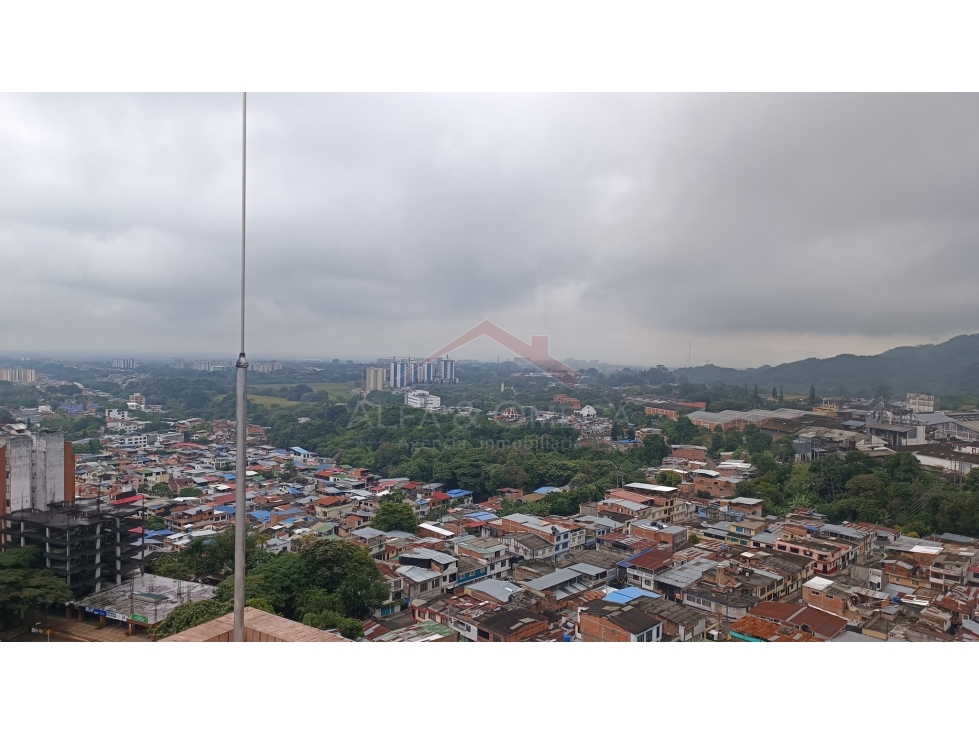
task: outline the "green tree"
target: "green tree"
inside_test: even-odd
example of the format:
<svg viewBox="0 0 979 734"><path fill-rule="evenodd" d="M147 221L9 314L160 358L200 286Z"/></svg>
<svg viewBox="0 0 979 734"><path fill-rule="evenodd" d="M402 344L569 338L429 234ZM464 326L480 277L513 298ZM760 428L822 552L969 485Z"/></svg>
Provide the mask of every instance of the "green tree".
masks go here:
<svg viewBox="0 0 979 734"><path fill-rule="evenodd" d="M165 523L162 517L154 515L147 515L144 521L144 530L161 530L165 528Z"/></svg>
<svg viewBox="0 0 979 734"><path fill-rule="evenodd" d="M86 444L83 443L81 453L96 454L102 454L102 446L100 440L93 438ZM4 421L0 420L0 424Z"/></svg>
<svg viewBox="0 0 979 734"><path fill-rule="evenodd" d="M157 640L165 638L221 617L233 611L233 605L213 599L187 602L174 608L157 628L155 634Z"/></svg>
<svg viewBox="0 0 979 734"><path fill-rule="evenodd" d="M905 452L901 452L887 456L884 462L884 473L893 480L899 482L910 482L920 477L924 471L919 461L913 454Z"/></svg>
<svg viewBox="0 0 979 734"><path fill-rule="evenodd" d="M345 617L335 612L329 611L318 613L311 613L306 615L303 620L303 624L325 630L335 629L344 637L348 639L357 639L363 637L363 622L353 618Z"/></svg>
<svg viewBox="0 0 979 734"><path fill-rule="evenodd" d="M266 612L275 614L276 612L273 606L266 600L262 598L252 598L250 599L246 599L245 606L261 610Z"/></svg>
<svg viewBox="0 0 979 734"><path fill-rule="evenodd" d="M299 554L306 562L311 586L320 588L329 594L338 592L344 581L351 577L357 578L363 576L373 580L382 580L382 576L375 561L365 549L355 544L335 539L322 539L302 546Z"/></svg>
<svg viewBox="0 0 979 734"><path fill-rule="evenodd" d="M152 496L167 498L172 498L174 495L167 482L157 482L150 487L148 494Z"/></svg>
<svg viewBox="0 0 979 734"><path fill-rule="evenodd" d="M669 455L671 451L669 446L665 442L663 436L659 434L647 434L643 439L643 446L640 453L645 464L649 466L660 466L664 458Z"/></svg>
<svg viewBox="0 0 979 734"><path fill-rule="evenodd" d="M877 476L870 474L860 474L850 479L845 485L846 493L851 496L870 495L880 495L884 488L882 483Z"/></svg>
<svg viewBox="0 0 979 734"><path fill-rule="evenodd" d="M656 476L656 483L661 486L678 487L682 480L681 475L673 471L666 470L659 472Z"/></svg>
<svg viewBox="0 0 979 734"><path fill-rule="evenodd" d="M370 526L382 531L398 530L411 533L417 532L418 526L417 519L411 507L405 503L395 502L382 502Z"/></svg>
<svg viewBox="0 0 979 734"><path fill-rule="evenodd" d="M338 591L338 595L348 616L364 617L378 607L388 598L390 591L389 585L371 574L356 572L352 572L342 583Z"/></svg>
<svg viewBox="0 0 979 734"><path fill-rule="evenodd" d="M665 431L673 444L688 444L699 436L699 431L689 418L685 416L680 416L671 427Z"/></svg>
<svg viewBox="0 0 979 734"><path fill-rule="evenodd" d="M773 438L769 435L760 431L754 426L750 426L755 431L745 431L745 447L752 456L759 454L769 449L773 442Z"/></svg>
<svg viewBox="0 0 979 734"><path fill-rule="evenodd" d="M30 567L38 552L35 547L9 549L0 554L0 625L5 626L14 622L17 617L22 617L30 608L53 603L62 603L71 599L71 593L66 583L48 570L36 569Z"/></svg>
<svg viewBox="0 0 979 734"><path fill-rule="evenodd" d="M974 494L967 492L959 492L943 500L940 505L936 517L936 530L943 532L949 532L973 537L979 534L979 498Z"/></svg>
<svg viewBox="0 0 979 734"><path fill-rule="evenodd" d="M178 497L198 497L202 495L202 491L195 487L187 487L180 489Z"/></svg>

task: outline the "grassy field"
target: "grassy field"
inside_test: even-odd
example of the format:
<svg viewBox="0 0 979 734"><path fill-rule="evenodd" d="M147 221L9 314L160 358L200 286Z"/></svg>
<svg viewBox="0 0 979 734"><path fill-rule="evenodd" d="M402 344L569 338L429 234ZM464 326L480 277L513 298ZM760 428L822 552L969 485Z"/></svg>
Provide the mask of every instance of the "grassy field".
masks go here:
<svg viewBox="0 0 979 734"><path fill-rule="evenodd" d="M284 387L288 388L300 384L306 384L316 392L327 392L331 402L345 402L351 398L350 390L358 386L355 382L331 383L293 383L271 384L257 384L253 386L253 390L277 390ZM266 406L276 405L281 406L288 406L300 404L281 397L250 395L249 399Z"/></svg>
<svg viewBox="0 0 979 734"><path fill-rule="evenodd" d="M306 384L316 391L343 391L347 393L352 389L359 385L352 381L350 382L316 383L311 382L303 383L290 383L254 384L255 389L264 388L278 389L284 387L292 387L301 384Z"/></svg>
<svg viewBox="0 0 979 734"><path fill-rule="evenodd" d="M265 406L290 406L299 405L300 403L296 401L291 401L284 398L278 397L255 395L249 395L248 400L257 404Z"/></svg>

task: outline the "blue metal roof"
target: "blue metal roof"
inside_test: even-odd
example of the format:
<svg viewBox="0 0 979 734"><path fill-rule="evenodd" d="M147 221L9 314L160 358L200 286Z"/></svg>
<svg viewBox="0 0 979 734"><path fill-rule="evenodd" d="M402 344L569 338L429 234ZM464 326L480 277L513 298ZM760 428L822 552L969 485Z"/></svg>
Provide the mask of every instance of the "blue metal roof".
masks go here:
<svg viewBox="0 0 979 734"><path fill-rule="evenodd" d="M497 519L497 517L495 514L488 512L476 512L467 514L466 516L477 520L486 521Z"/></svg>
<svg viewBox="0 0 979 734"><path fill-rule="evenodd" d="M310 452L300 447L296 446L297 447L290 447L290 450L301 455L308 455Z"/></svg>
<svg viewBox="0 0 979 734"><path fill-rule="evenodd" d="M636 598L644 596L654 598L659 598L663 595L632 586L628 586L622 589L615 590L604 597L602 601L610 601L624 604L635 600Z"/></svg>
<svg viewBox="0 0 979 734"><path fill-rule="evenodd" d="M545 486L538 489L533 493L538 494L544 494L544 495L555 492L557 492L560 490L558 488L551 486Z"/></svg>
<svg viewBox="0 0 979 734"><path fill-rule="evenodd" d="M453 498L458 498L469 495L472 495L472 492L460 489L454 489L445 493Z"/></svg>
<svg viewBox="0 0 979 734"><path fill-rule="evenodd" d="M236 507L233 505L221 505L223 506L218 506L214 508L214 512L222 512L232 514L236 513Z"/></svg>
<svg viewBox="0 0 979 734"><path fill-rule="evenodd" d="M248 513L248 515L256 519L264 521L268 521L271 517L269 511L259 510Z"/></svg>

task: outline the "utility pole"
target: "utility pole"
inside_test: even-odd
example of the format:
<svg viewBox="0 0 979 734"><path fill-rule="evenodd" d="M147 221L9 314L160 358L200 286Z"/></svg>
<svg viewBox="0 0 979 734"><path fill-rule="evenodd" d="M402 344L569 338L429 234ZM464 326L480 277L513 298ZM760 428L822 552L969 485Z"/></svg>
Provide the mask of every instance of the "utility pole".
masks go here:
<svg viewBox="0 0 979 734"><path fill-rule="evenodd" d="M245 576L246 494L247 440L247 374L248 364L245 353L245 254L246 232L246 137L247 93L243 93L242 100L242 201L241 224L241 275L240 352L236 365L236 426L236 494L234 592L234 642L245 642L244 612Z"/></svg>

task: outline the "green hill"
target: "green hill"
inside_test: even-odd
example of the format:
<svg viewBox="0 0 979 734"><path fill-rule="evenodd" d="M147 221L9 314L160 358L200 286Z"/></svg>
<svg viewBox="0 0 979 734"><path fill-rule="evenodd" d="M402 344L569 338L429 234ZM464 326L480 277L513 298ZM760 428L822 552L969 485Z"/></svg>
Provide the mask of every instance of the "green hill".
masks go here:
<svg viewBox="0 0 979 734"><path fill-rule="evenodd" d="M942 344L899 347L874 356L840 355L825 359L812 358L776 366L739 370L710 365L674 370L677 377L685 376L693 383L758 384L759 392L768 393L773 386L783 388L785 392L807 393L811 384L821 394L865 396L872 397L882 385L897 399L909 391L942 395L964 394L979 395L979 334L956 336Z"/></svg>

